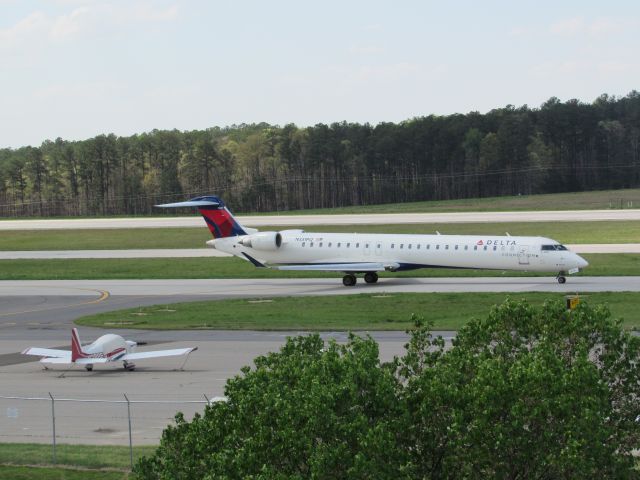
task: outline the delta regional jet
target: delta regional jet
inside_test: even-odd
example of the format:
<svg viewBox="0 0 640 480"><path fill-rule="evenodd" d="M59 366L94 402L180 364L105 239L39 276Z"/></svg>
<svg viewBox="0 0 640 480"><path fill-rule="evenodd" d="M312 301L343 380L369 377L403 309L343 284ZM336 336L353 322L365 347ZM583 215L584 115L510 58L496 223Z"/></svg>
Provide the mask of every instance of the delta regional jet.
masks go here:
<svg viewBox="0 0 640 480"><path fill-rule="evenodd" d="M588 262L551 238L537 237L469 235L439 235L312 233L301 230L287 230L268 232L244 227L235 219L222 200L214 196L203 196L182 202L156 205L163 208L197 207L215 239L206 242L208 246L244 259L257 267L293 271L327 271L344 273L343 282L344 286L355 286L357 274L363 274L366 283L377 283L379 272L387 271L391 272L427 268L485 269L543 272L556 273L557 281L562 284L566 282L566 275L576 273L588 266Z"/></svg>
<svg viewBox="0 0 640 480"><path fill-rule="evenodd" d="M114 334L107 334L100 337L89 345L82 346L77 329L72 328L71 351L45 348L33 347L25 349L22 354L42 357L40 361L46 369L48 365L83 365L87 371L92 371L95 364L103 364L121 361L125 369L131 371L135 369L135 364L131 361L154 358L187 355L195 351L198 347L140 352L136 352L137 342L125 340L121 336Z"/></svg>

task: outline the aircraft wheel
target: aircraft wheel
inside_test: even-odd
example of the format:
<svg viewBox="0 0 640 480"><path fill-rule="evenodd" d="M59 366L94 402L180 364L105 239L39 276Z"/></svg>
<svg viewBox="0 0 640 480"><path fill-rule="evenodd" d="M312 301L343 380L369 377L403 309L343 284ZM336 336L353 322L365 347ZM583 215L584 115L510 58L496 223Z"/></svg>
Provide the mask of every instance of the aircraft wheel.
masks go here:
<svg viewBox="0 0 640 480"><path fill-rule="evenodd" d="M373 272L368 272L364 275L364 279L366 283L371 284L377 283L378 279L379 278L377 273Z"/></svg>
<svg viewBox="0 0 640 480"><path fill-rule="evenodd" d="M563 284L566 283L566 278L563 276L559 276L558 275L557 280L559 284Z"/></svg>
<svg viewBox="0 0 640 480"><path fill-rule="evenodd" d="M356 275L348 274L343 277L343 285L346 286L353 286L356 284L357 280L355 276Z"/></svg>
<svg viewBox="0 0 640 480"><path fill-rule="evenodd" d="M93 365L89 364L90 365L86 365L85 367L87 371L92 371L93 369Z"/></svg>

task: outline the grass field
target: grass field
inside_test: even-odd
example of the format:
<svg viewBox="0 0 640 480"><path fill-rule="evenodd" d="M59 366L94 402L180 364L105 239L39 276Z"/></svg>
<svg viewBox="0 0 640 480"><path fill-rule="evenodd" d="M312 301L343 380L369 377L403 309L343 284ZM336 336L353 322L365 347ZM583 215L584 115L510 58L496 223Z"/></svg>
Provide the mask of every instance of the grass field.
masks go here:
<svg viewBox="0 0 640 480"><path fill-rule="evenodd" d="M45 480L125 480L129 478L130 459L128 447L116 446L76 445L58 444L56 450L57 464L52 466L52 445L40 444L0 443L0 480L29 480L34 479ZM134 461L145 455L151 455L155 450L156 446L140 446L133 449Z"/></svg>
<svg viewBox="0 0 640 480"><path fill-rule="evenodd" d="M276 212L280 214L355 214L378 213L429 213L479 211L529 211L552 210L580 210L634 208L640 208L640 189L623 189L618 190L532 195L511 196L453 200L416 202L358 206L323 209L296 210L285 212Z"/></svg>
<svg viewBox="0 0 640 480"><path fill-rule="evenodd" d="M607 209L640 208L640 189L622 189L597 191L533 195L526 195L450 200L383 204L317 209L279 211L275 212L241 212L236 210L233 205L228 205L236 215L273 215L342 214L391 213L429 213L475 211L585 210L592 209ZM156 216L164 216L171 213L158 209ZM115 215L107 218L124 218L133 216ZM106 218L103 216L93 216L92 218ZM77 217L56 217L60 218L79 218Z"/></svg>
<svg viewBox="0 0 640 480"><path fill-rule="evenodd" d="M124 446L106 446L58 444L56 449L57 465L62 466L70 466L94 469L108 468L124 470L130 468L130 459L129 448ZM0 443L0 465L52 465L52 446L47 444L24 443ZM156 446L139 446L133 448L134 462L141 457L151 455L155 450Z"/></svg>
<svg viewBox="0 0 640 480"><path fill-rule="evenodd" d="M606 221L608 222L562 222L546 223L536 222L502 223L440 224L377 225L326 225L307 228L308 231L323 232L398 233L433 234L437 231L443 234L462 234L503 235L507 232L512 235L535 236L546 236L567 244L594 243L634 243L640 241L640 222ZM203 221L201 227L193 228L74 230L12 231L3 231L0 237L0 250L10 251L23 250L149 249L154 248L203 248L211 236ZM282 230L288 227L265 227L260 230Z"/></svg>
<svg viewBox="0 0 640 480"><path fill-rule="evenodd" d="M11 280L114 279L221 278L335 278L337 282L342 275L338 273L281 271L253 267L249 262L233 257L212 257L206 258L111 259L0 260L0 280ZM624 276L640 274L640 254L584 254L584 258L591 264L582 274L592 276ZM383 273L382 277L485 277L508 276L553 276L553 273L534 273L484 270L434 269L420 269L412 271L395 273Z"/></svg>
<svg viewBox="0 0 640 480"><path fill-rule="evenodd" d="M540 293L476 293L384 294L336 295L329 300L323 297L280 297L268 299L239 299L158 305L98 314L78 319L77 324L110 328L183 329L313 330L331 331L404 330L411 327L410 316L415 313L433 321L435 330L457 330L470 319L479 315L486 315L491 306L502 302L508 297L515 299L526 299L533 304L541 304L548 300L564 300L564 294ZM615 317L623 318L626 328L640 327L640 299L636 292L611 293L611 292L587 294L584 299L590 303L607 304Z"/></svg>
<svg viewBox="0 0 640 480"><path fill-rule="evenodd" d="M42 467L20 466L4 466L0 465L0 480L128 480L130 477L129 472L92 470L84 469L81 470L57 467Z"/></svg>

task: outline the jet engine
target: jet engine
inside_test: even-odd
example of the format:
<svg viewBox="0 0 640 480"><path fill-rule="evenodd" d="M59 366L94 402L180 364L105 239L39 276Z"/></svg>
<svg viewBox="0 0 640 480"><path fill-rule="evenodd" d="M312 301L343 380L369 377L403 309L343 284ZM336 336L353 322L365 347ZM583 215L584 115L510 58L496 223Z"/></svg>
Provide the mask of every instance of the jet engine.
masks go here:
<svg viewBox="0 0 640 480"><path fill-rule="evenodd" d="M239 243L244 246L258 250L269 251L274 251L280 248L282 244L282 235L278 232L259 232L254 234L242 237Z"/></svg>

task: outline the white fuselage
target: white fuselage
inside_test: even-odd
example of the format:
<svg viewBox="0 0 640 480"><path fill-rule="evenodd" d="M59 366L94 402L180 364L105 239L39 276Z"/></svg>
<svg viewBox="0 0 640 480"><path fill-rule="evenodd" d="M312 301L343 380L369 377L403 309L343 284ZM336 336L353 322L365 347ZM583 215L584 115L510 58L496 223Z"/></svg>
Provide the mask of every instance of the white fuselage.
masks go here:
<svg viewBox="0 0 640 480"><path fill-rule="evenodd" d="M107 334L100 337L92 343L82 347L83 353L92 358L106 358L110 361L114 361L118 360L125 355L129 353L133 353L135 350L136 343L131 341L124 340L124 338L115 334Z"/></svg>
<svg viewBox="0 0 640 480"><path fill-rule="evenodd" d="M575 271L588 266L587 262L552 239L541 237L466 235L351 234L341 233L316 233L292 231L282 231L280 246L271 248L254 248L240 244L242 237L228 237L206 242L217 249L244 258L243 252L268 266L287 265L313 265L375 262L384 264L387 270L409 270L419 268L447 268L490 269L553 272Z"/></svg>

